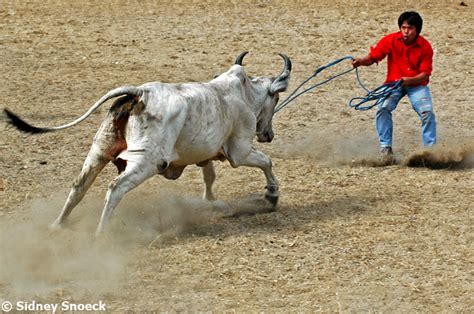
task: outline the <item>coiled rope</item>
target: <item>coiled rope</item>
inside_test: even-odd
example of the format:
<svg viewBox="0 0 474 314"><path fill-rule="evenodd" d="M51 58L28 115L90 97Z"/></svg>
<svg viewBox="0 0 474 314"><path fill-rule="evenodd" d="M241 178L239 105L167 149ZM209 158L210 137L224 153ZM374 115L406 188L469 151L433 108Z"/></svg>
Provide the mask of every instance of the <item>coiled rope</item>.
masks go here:
<svg viewBox="0 0 474 314"><path fill-rule="evenodd" d="M359 75L358 68L351 68L341 72L321 82L315 84L299 92L298 91L307 83L315 77L322 71L339 63L345 60L354 60L353 56L346 56L336 60L324 66L317 68L315 72L298 86L288 97L276 106L274 112L276 113L285 107L299 96L338 77L355 70L358 83L368 94L364 97L354 97L348 102L349 107L362 111L368 110L382 103L392 92L401 88L401 80L396 82L387 83L380 86L371 91L362 83ZM372 102L376 101L371 104L362 106L365 103Z"/></svg>

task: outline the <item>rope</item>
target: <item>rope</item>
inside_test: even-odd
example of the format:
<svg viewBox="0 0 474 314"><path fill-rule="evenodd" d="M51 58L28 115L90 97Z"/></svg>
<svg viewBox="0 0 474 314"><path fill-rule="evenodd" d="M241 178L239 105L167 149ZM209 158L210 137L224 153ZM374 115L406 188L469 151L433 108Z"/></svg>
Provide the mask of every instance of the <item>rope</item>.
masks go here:
<svg viewBox="0 0 474 314"><path fill-rule="evenodd" d="M291 102L303 94L336 78L352 71L355 70L358 83L368 94L364 97L355 97L350 100L348 105L352 108L363 111L368 110L381 103L394 91L401 88L401 81L399 81L382 85L371 91L361 82L358 70L358 68L352 68L341 72L323 81L313 85L297 93L297 91L301 88L308 82L315 77L322 71L339 63L345 60L354 60L353 56L346 56L336 60L324 66L317 68L315 72L296 88L289 96L276 106L274 112L276 113L285 107ZM362 104L375 100L375 104L362 106ZM360 102L353 104L357 99Z"/></svg>
<svg viewBox="0 0 474 314"><path fill-rule="evenodd" d="M369 91L365 97L355 97L351 99L348 104L348 106L357 110L364 111L368 110L384 102L387 97L394 91L400 89L402 81L398 80L400 81L384 84L371 91ZM363 106L361 105L367 102L371 102L372 101L376 101L370 105ZM356 103L352 103L357 100L360 100Z"/></svg>

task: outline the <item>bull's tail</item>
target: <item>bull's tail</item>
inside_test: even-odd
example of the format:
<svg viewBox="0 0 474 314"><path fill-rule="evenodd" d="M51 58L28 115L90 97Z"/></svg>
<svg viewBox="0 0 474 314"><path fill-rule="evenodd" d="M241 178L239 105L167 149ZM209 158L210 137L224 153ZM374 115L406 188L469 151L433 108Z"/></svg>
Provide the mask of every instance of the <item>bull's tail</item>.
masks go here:
<svg viewBox="0 0 474 314"><path fill-rule="evenodd" d="M68 128L80 123L87 118L105 102L109 99L124 95L128 95L140 97L144 91L136 87L132 86L124 86L112 90L103 96L84 114L80 117L70 123L55 127L36 127L31 125L9 110L5 108L4 111L6 118L7 123L15 127L19 130L23 132L32 134L52 132Z"/></svg>

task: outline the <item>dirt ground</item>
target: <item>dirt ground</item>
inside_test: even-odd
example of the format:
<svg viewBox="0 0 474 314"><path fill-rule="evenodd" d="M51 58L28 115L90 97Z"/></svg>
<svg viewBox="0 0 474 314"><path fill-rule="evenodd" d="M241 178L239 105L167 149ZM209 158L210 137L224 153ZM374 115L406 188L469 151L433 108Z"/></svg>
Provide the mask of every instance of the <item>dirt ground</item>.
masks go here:
<svg viewBox="0 0 474 314"><path fill-rule="evenodd" d="M47 228L59 212L71 184L79 172L96 131L110 104L105 105L81 125L60 132L29 136L1 125L0 145L0 301L104 303L110 311L207 311L246 312L251 311L396 312L474 312L473 234L474 190L474 92L473 1L424 1L236 1L111 1L0 1L0 103L38 126L55 126L74 120L111 88L151 81L175 82L206 81L227 70L241 51L250 51L243 64L250 75L277 75L283 64L277 53L287 53L293 63L290 92L318 67L346 55L361 56L385 34L396 30L398 14L406 10L418 10L424 18L423 35L432 43L435 53L431 85L439 133L439 146L431 154L443 162L440 170L415 166L422 155L419 119L405 99L394 114L396 165L376 167L377 141L374 129L374 110L362 112L347 107L350 98L363 95L353 71L303 96L278 113L274 119L275 142L255 145L271 156L281 187L280 204L275 212L247 215L261 209L256 197L264 194L265 176L258 170L246 168L233 169L226 163L217 163L216 192L220 202L215 205L199 200L203 190L200 169L190 166L179 180L171 182L156 176L127 195L114 213L109 231L99 240L92 236L99 219L107 185L117 173L111 164L101 174L82 203L72 213L68 229L53 233ZM384 62L376 66L361 68L360 76L370 89L383 83L386 66ZM351 66L349 61L322 74L320 79ZM226 217L230 210L241 215Z"/></svg>

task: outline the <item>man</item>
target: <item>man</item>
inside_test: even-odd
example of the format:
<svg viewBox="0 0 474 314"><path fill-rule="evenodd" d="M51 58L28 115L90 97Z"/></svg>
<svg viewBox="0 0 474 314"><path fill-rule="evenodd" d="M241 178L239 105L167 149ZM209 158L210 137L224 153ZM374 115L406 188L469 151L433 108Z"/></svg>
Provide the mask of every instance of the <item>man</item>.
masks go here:
<svg viewBox="0 0 474 314"><path fill-rule="evenodd" d="M401 89L390 94L378 108L376 115L376 127L381 148L381 157L393 160L392 141L392 132L393 128L392 113L396 108L400 100L407 94L414 110L420 117L422 125L422 139L424 147L430 147L436 143L436 123L432 105L432 100L428 84L432 69L433 50L429 42L420 35L423 21L421 17L417 12L409 11L401 14L398 20L399 31L388 35L382 38L375 47L371 47L369 54L362 58L355 58L352 67L369 66L382 60L387 56L387 74L385 83L395 82L401 80Z"/></svg>

